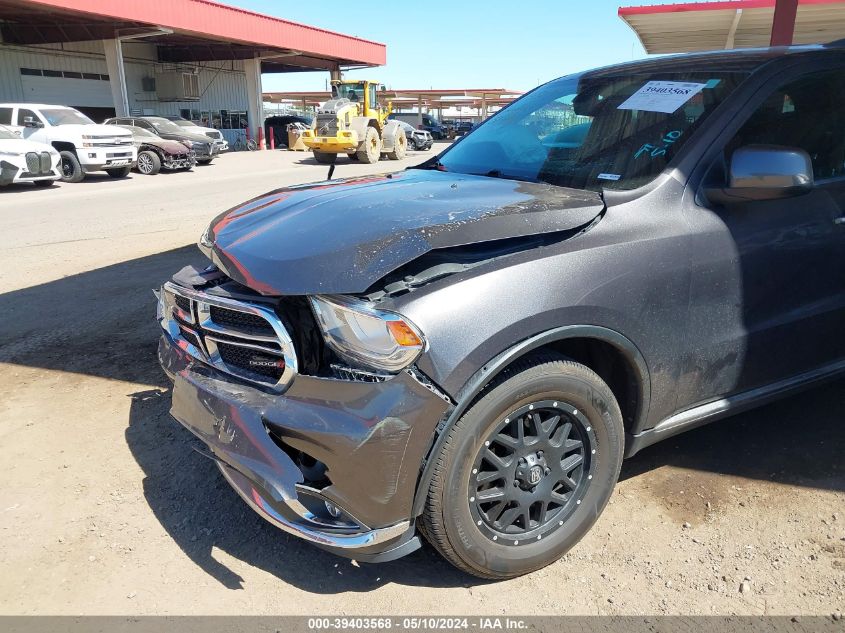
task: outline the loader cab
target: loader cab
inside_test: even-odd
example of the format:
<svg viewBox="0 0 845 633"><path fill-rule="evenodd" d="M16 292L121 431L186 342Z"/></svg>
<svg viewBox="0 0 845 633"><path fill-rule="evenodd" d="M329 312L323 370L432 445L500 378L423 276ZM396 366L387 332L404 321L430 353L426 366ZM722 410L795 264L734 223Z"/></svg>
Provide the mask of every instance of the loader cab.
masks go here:
<svg viewBox="0 0 845 633"><path fill-rule="evenodd" d="M376 82L364 81L333 81L331 85L331 93L333 99L340 98L345 98L354 103L359 103L365 116L374 116L379 109L377 94L378 85Z"/></svg>

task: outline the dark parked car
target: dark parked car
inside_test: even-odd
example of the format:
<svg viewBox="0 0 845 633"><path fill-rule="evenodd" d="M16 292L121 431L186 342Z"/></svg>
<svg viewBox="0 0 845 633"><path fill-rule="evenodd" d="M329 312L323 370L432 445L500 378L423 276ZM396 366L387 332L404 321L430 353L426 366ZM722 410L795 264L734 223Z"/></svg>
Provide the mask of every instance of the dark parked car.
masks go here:
<svg viewBox="0 0 845 633"><path fill-rule="evenodd" d="M403 121L399 121L399 125L404 131L408 143L408 147L417 151L425 151L430 150L433 144L433 139L429 131L417 129Z"/></svg>
<svg viewBox="0 0 845 633"><path fill-rule="evenodd" d="M205 165L211 163L218 153L216 146L213 140L201 133L193 133L171 121L163 117L146 116L144 117L118 117L107 119L104 123L109 125L132 126L144 129L164 139L172 140L184 143L194 151L197 163Z"/></svg>
<svg viewBox="0 0 845 633"><path fill-rule="evenodd" d="M201 134L211 139L215 146L217 153L222 153L229 150L229 146L222 133L219 129L201 126L195 122L184 118L178 115L161 115L162 117L171 121L180 127L193 134Z"/></svg>
<svg viewBox="0 0 845 633"><path fill-rule="evenodd" d="M269 143L271 136L273 136L275 147L284 147L288 145L288 137L287 126L292 123L301 123L307 126L311 127L311 119L303 117L291 115L280 115L268 117L265 121L265 136Z"/></svg>
<svg viewBox="0 0 845 633"><path fill-rule="evenodd" d="M163 168L167 170L191 170L196 162L195 153L185 143L164 139L143 128L135 126L120 126L132 132L134 142L138 151L136 170L145 175L155 175Z"/></svg>
<svg viewBox="0 0 845 633"><path fill-rule="evenodd" d="M425 130L429 132L435 140L441 140L447 137L447 129L439 123L435 118L428 114L423 113L421 117L416 113L398 112L400 113L391 113L388 118L403 121L419 129Z"/></svg>
<svg viewBox="0 0 845 633"><path fill-rule="evenodd" d="M274 190L217 217L200 240L211 266L181 271L160 292L160 362L174 381L172 414L208 446L208 455L249 505L278 527L334 552L366 561L395 559L417 548L422 533L452 564L484 578L507 578L538 569L557 559L588 531L610 499L623 459L659 440L844 373L845 357L845 44L655 58L563 77L526 94L436 157L405 172ZM566 128L588 124L562 147L553 146ZM724 442L732 442L731 426L723 426ZM795 434L813 420L795 420Z"/></svg>
<svg viewBox="0 0 845 633"><path fill-rule="evenodd" d="M473 130L476 125L470 121L461 121L456 124L455 129L455 134L458 136L462 136L468 133Z"/></svg>

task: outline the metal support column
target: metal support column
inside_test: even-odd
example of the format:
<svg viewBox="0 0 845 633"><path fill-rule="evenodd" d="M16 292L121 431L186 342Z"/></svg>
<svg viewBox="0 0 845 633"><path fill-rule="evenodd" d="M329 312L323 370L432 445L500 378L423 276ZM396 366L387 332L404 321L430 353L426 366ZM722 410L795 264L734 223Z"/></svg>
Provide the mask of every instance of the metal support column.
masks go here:
<svg viewBox="0 0 845 633"><path fill-rule="evenodd" d="M121 117L129 116L130 112L129 105L129 101L123 60L121 39L116 39L103 40L104 49L112 96L115 108L116 116Z"/></svg>
<svg viewBox="0 0 845 633"><path fill-rule="evenodd" d="M422 109L423 105L423 101L422 96L418 96L417 104L418 114L418 128L421 128L423 124Z"/></svg>
<svg viewBox="0 0 845 633"><path fill-rule="evenodd" d="M259 149L265 149L263 135L263 131L259 136L259 130L263 125L263 106L261 72L261 59L247 59L243 61L246 78L247 101L250 138L255 139L257 143L261 140Z"/></svg>

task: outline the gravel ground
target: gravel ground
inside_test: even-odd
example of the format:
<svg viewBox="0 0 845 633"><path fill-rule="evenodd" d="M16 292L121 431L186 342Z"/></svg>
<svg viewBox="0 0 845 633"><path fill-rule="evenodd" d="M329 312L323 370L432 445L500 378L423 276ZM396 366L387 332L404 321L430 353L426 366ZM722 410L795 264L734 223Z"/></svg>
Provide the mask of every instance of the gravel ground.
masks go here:
<svg viewBox="0 0 845 633"><path fill-rule="evenodd" d="M278 531L253 514L224 483L213 465L190 450L195 440L168 417L169 387L156 362L153 288L187 262L201 260L193 244L211 217L244 199L284 184L322 179L326 171L303 153L264 152L224 155L211 166L191 173L141 177L120 183L104 177L48 190L17 188L0 194L0 216L4 229L0 258L0 460L6 467L0 471L0 614L446 614L835 614L845 609L845 473L843 469L845 383L836 383L656 445L626 463L611 503L588 537L558 563L524 578L489 584L459 574L427 548L397 562L372 566L335 558ZM338 177L386 169L341 161L336 170Z"/></svg>

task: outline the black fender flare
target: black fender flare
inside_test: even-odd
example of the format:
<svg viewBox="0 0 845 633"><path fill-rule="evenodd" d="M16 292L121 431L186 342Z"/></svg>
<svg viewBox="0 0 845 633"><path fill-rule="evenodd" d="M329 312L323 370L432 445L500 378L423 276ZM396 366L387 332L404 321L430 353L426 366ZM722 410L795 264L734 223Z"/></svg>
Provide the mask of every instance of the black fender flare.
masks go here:
<svg viewBox="0 0 845 633"><path fill-rule="evenodd" d="M642 428L649 410L651 388L648 368L644 357L637 346L629 339L615 330L595 325L568 325L542 332L520 342L498 354L472 375L456 396L454 405L437 426L436 435L422 465L412 508L412 517L419 516L423 510L435 462L433 458L439 451L447 435L446 431L455 424L492 379L518 358L532 351L554 342L577 338L597 339L613 346L624 355L634 369L639 387L639 397L632 432L636 433Z"/></svg>

